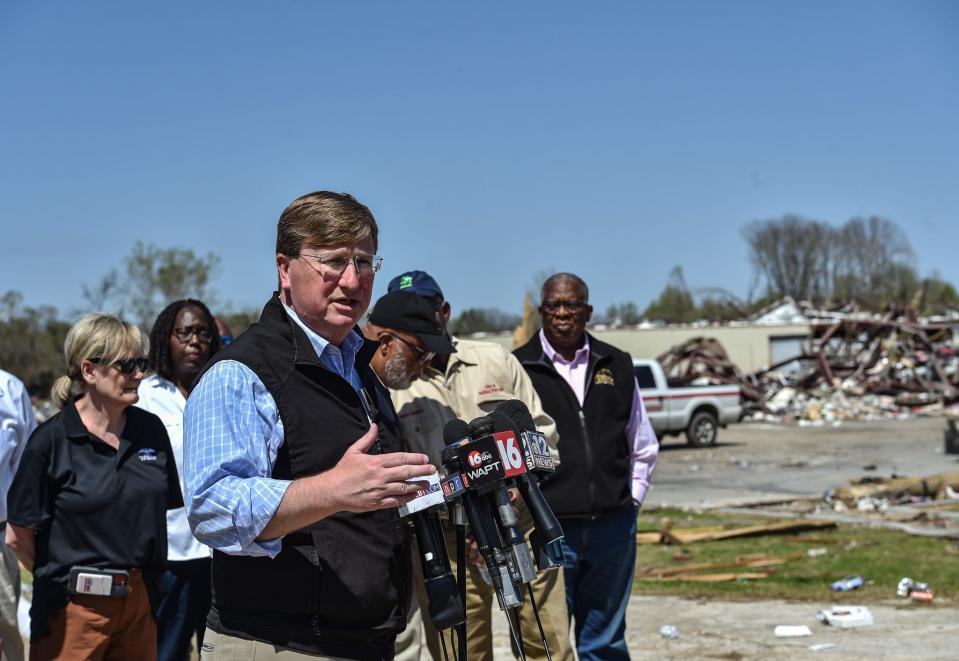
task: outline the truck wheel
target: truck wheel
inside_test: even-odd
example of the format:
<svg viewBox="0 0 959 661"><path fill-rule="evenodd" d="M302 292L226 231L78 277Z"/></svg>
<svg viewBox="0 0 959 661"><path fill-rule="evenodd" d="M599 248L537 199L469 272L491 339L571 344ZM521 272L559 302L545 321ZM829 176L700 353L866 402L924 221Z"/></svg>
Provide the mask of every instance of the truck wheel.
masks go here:
<svg viewBox="0 0 959 661"><path fill-rule="evenodd" d="M695 413L692 418L686 430L686 435L689 445L693 447L702 447L714 445L716 444L718 433L718 422L716 416L709 411L704 410Z"/></svg>

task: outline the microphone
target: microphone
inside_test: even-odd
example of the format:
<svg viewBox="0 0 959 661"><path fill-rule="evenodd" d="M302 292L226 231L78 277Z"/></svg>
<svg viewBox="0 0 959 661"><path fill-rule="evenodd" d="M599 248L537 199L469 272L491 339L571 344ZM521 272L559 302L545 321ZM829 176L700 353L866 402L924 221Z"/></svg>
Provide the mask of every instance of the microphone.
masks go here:
<svg viewBox="0 0 959 661"><path fill-rule="evenodd" d="M566 565L562 548L563 530L539 488L538 481L527 473L516 477L516 484L532 517L534 524L534 531L530 537L536 559L537 567L542 571L557 569ZM543 455L540 439L545 443L545 438L536 431L533 419L526 405L519 400L509 400L499 405L491 416L496 426L513 431L524 440L524 453L527 463L537 464ZM542 466L553 465L547 448L545 453L547 461L539 462Z"/></svg>
<svg viewBox="0 0 959 661"><path fill-rule="evenodd" d="M508 563L514 577L521 583L530 583L536 576L536 569L526 540L518 526L518 520L506 487L513 484L526 474L527 469L518 437L510 427L497 421L494 413L474 421L476 430L486 432L493 441L503 467L503 474L506 479L498 481L491 495L505 541L509 548Z"/></svg>
<svg viewBox="0 0 959 661"><path fill-rule="evenodd" d="M523 440L523 450L528 470L540 473L555 473L555 466L545 435L538 431L529 409L521 400L506 400L498 406L494 412L507 416L514 424L516 431Z"/></svg>
<svg viewBox="0 0 959 661"><path fill-rule="evenodd" d="M438 631L465 622L465 614L455 579L452 574L450 563L438 516L434 508L446 504L439 478L434 474L425 478L429 483L428 487L418 490L416 498L397 508L402 518L409 517L412 522L428 597L430 616Z"/></svg>
<svg viewBox="0 0 959 661"><path fill-rule="evenodd" d="M456 479L460 479L464 487L460 498L479 550L485 561L502 611L522 604L522 598L513 577L519 573L511 556L504 552L504 542L485 496L500 487L506 477L494 439L488 432L492 430L491 420L477 418L468 427L462 420L450 420L444 428L444 440L449 444L440 455L448 475L442 489L451 493L457 488ZM473 438L476 432L483 434L480 438Z"/></svg>

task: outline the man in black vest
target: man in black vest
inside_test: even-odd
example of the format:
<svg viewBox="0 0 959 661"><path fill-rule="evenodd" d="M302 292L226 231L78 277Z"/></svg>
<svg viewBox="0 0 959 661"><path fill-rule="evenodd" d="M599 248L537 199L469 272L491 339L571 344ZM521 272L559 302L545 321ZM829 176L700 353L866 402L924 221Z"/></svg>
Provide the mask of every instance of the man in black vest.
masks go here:
<svg viewBox="0 0 959 661"><path fill-rule="evenodd" d="M349 195L319 191L294 200L281 214L277 229L276 258L280 287L264 308L260 320L207 363L189 399L184 416L185 500L191 527L197 538L213 548L213 593L203 660L292 658L390 659L396 633L403 629L410 596L408 539L395 520L395 507L413 498L420 483L414 479L435 472L426 455L402 452L395 415L386 390L369 367L378 343L364 340L354 326L369 306L374 276L382 261L376 255L378 228L370 210Z"/></svg>
<svg viewBox="0 0 959 661"><path fill-rule="evenodd" d="M565 574L568 611L573 620L580 661L629 659L625 638L625 613L631 589L635 560L636 514L648 488L659 447L643 407L630 356L584 332L592 311L585 282L571 273L557 273L543 285L540 308L543 330L514 352L530 376L547 414L556 420L562 464L541 488L564 530Z"/></svg>

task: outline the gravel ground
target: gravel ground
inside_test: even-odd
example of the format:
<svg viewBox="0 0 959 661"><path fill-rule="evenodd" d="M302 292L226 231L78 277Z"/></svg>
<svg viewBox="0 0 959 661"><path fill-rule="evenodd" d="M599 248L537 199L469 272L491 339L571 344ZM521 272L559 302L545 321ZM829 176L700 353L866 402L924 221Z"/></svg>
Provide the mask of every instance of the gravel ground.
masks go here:
<svg viewBox="0 0 959 661"><path fill-rule="evenodd" d="M874 619L873 626L845 630L821 624L816 618L816 612L836 604L799 604L780 601L743 602L722 602L664 597L633 596L628 612L627 643L634 659L801 659L954 659L959 658L959 609L923 606L873 605L869 607ZM495 659L511 658L505 619L495 618ZM778 625L808 625L813 636L795 638L776 638L774 628ZM658 632L663 624L672 624L678 631L678 639L664 639ZM832 648L819 651L809 650L810 645L833 644Z"/></svg>
<svg viewBox="0 0 959 661"><path fill-rule="evenodd" d="M864 475L928 475L959 470L956 457L943 454L943 421L935 418L846 423L840 426L809 427L738 425L722 431L718 447L691 450L674 437L665 440L646 505L709 507L780 498L816 496ZM897 601L869 606L874 618L873 626L843 630L818 623L816 612L836 604L791 603L782 601L729 602L634 596L628 611L627 641L635 659L947 659L959 659L959 609L946 605L900 605ZM496 617L496 659L511 659L505 619ZM772 630L779 625L808 625L814 635L800 638L776 638ZM679 637L668 641L660 636L659 627L670 623L678 629ZM833 644L832 648L812 652L810 645Z"/></svg>

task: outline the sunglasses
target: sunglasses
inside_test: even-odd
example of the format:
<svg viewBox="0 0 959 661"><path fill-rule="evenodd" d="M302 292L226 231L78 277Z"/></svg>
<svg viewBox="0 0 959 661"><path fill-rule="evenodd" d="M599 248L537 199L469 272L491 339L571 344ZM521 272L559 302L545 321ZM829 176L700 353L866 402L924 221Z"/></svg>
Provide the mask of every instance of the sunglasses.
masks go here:
<svg viewBox="0 0 959 661"><path fill-rule="evenodd" d="M117 366L120 372L124 374L130 374L135 371L146 372L150 365L149 360L145 357L139 357L122 360L112 361L111 365ZM102 360L101 356L89 359L91 363L100 364Z"/></svg>
<svg viewBox="0 0 959 661"><path fill-rule="evenodd" d="M417 357L419 364L424 365L428 364L435 357L435 352L431 351L426 351L418 346L399 336L385 330L381 335L387 335L398 340L413 350Z"/></svg>

